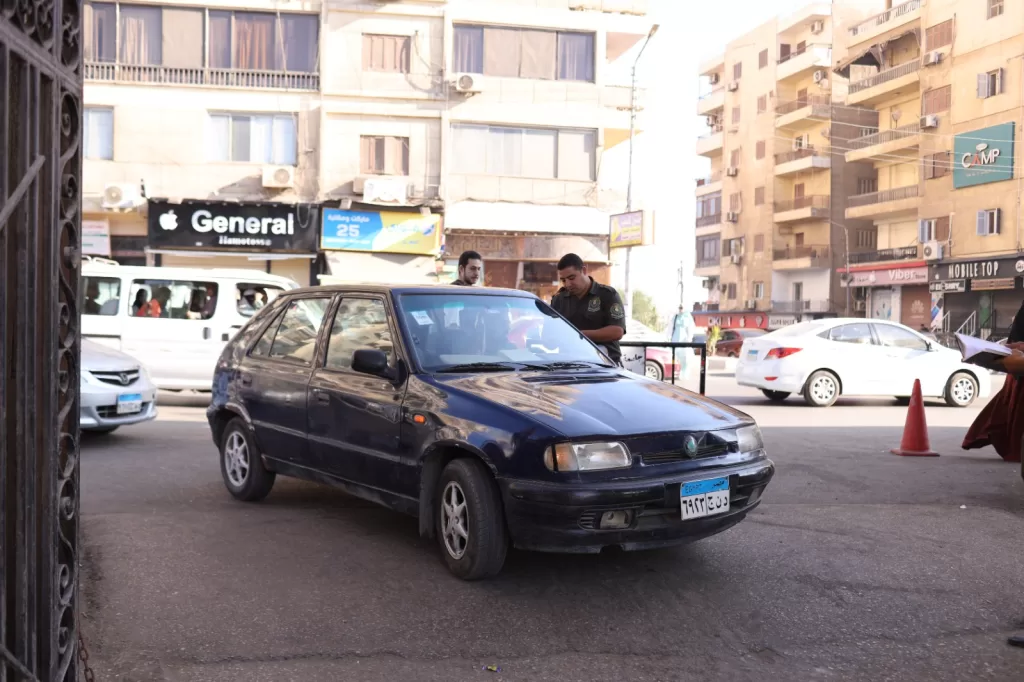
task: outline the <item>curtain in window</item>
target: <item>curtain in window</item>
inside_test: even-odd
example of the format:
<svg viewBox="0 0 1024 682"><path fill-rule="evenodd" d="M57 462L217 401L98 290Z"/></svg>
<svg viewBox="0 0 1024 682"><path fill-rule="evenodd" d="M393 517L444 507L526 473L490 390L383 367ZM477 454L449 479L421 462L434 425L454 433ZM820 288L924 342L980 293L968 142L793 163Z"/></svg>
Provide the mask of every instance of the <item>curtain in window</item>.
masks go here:
<svg viewBox="0 0 1024 682"><path fill-rule="evenodd" d="M226 162L231 160L231 120L229 115L211 115L207 119L206 136L207 160L215 162Z"/></svg>
<svg viewBox="0 0 1024 682"><path fill-rule="evenodd" d="M556 76L557 54L557 34L551 31L521 30L521 57L519 73L519 77L533 79L555 80Z"/></svg>
<svg viewBox="0 0 1024 682"><path fill-rule="evenodd" d="M251 118L247 117L236 116L231 118L231 161L246 162L250 161Z"/></svg>
<svg viewBox="0 0 1024 682"><path fill-rule="evenodd" d="M491 175L510 176L522 176L523 129L513 128L499 128L493 127L489 129L487 152L487 173Z"/></svg>
<svg viewBox="0 0 1024 682"><path fill-rule="evenodd" d="M203 64L203 44L204 40L203 21L203 10L165 7L162 10L162 34L163 58L162 63L166 66L184 68L201 68Z"/></svg>
<svg viewBox="0 0 1024 682"><path fill-rule="evenodd" d="M368 174L383 174L383 142L382 138L373 136L362 136L360 139L360 157L361 173Z"/></svg>
<svg viewBox="0 0 1024 682"><path fill-rule="evenodd" d="M113 111L109 109L102 109L86 108L84 112L84 130L83 151L85 158L110 160L113 156Z"/></svg>
<svg viewBox="0 0 1024 682"><path fill-rule="evenodd" d="M275 57L275 15L237 12L234 15L234 55L233 68L244 70L269 71L277 68Z"/></svg>
<svg viewBox="0 0 1024 682"><path fill-rule="evenodd" d="M556 177L556 159L558 134L555 130L524 129L521 144L522 165L521 172L522 177L545 179Z"/></svg>
<svg viewBox="0 0 1024 682"><path fill-rule="evenodd" d="M594 82L594 35L587 33L564 33L558 33L558 79L563 80Z"/></svg>
<svg viewBox="0 0 1024 682"><path fill-rule="evenodd" d="M400 73L410 73L410 38L406 36L363 34L363 43L362 61L364 70Z"/></svg>
<svg viewBox="0 0 1024 682"><path fill-rule="evenodd" d="M114 62L116 57L116 6L111 3L86 3L84 9L83 23L84 43L84 60L94 62Z"/></svg>
<svg viewBox="0 0 1024 682"><path fill-rule="evenodd" d="M459 73L483 73L484 31L483 27L469 26L455 26L453 41L453 71Z"/></svg>
<svg viewBox="0 0 1024 682"><path fill-rule="evenodd" d="M487 165L487 142L488 130L487 126L452 125L452 158L455 173L471 175L480 175L486 173Z"/></svg>
<svg viewBox="0 0 1024 682"><path fill-rule="evenodd" d="M310 15L298 15L290 14L281 16L284 45L284 63L286 71L304 73L316 73L318 60L318 17Z"/></svg>
<svg viewBox="0 0 1024 682"><path fill-rule="evenodd" d="M293 166L297 165L297 138L296 119L291 116L276 116L273 120L273 129L272 133L273 143L273 163L277 165L286 165Z"/></svg>
<svg viewBox="0 0 1024 682"><path fill-rule="evenodd" d="M408 174L409 142L408 138L402 137L386 137L385 150L385 173L389 175L404 176Z"/></svg>
<svg viewBox="0 0 1024 682"><path fill-rule="evenodd" d="M122 5L120 9L120 19L121 41L120 60L121 64L142 65L161 65L162 12L161 8L132 5Z"/></svg>
<svg viewBox="0 0 1024 682"><path fill-rule="evenodd" d="M521 32L517 29L491 28L484 28L483 55L483 73L490 76L509 77L518 77L520 70L521 48Z"/></svg>
<svg viewBox="0 0 1024 682"><path fill-rule="evenodd" d="M273 144L273 119L269 116L255 116L251 117L249 162L269 164L272 158Z"/></svg>
<svg viewBox="0 0 1024 682"><path fill-rule="evenodd" d="M232 67L232 17L230 12L218 11L209 11L209 67L220 69L228 69Z"/></svg>
<svg viewBox="0 0 1024 682"><path fill-rule="evenodd" d="M573 130L563 130L558 132L558 179L570 180L591 181L595 179L596 156L596 135L595 131Z"/></svg>

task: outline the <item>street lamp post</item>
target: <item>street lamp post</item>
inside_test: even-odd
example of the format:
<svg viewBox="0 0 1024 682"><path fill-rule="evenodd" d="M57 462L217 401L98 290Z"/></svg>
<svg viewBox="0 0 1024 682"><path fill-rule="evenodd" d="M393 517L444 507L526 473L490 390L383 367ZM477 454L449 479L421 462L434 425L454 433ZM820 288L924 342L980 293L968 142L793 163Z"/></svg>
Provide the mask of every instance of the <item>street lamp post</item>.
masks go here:
<svg viewBox="0 0 1024 682"><path fill-rule="evenodd" d="M630 100L630 118L628 171L626 205L626 212L632 212L633 155L634 157L634 139L636 116L636 72L638 63L650 40L656 33L661 25L655 23L651 28L632 66L631 75ZM632 294L630 284L630 267L632 246L626 246L625 251L624 294L626 299L623 303L625 308L627 319L631 319L632 311Z"/></svg>

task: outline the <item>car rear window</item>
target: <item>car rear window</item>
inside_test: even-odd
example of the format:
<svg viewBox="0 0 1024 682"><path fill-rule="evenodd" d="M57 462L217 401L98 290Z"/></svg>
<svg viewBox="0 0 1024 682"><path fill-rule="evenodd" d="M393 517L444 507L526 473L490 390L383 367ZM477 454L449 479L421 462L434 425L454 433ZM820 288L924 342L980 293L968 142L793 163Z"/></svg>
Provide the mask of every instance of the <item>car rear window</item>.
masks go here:
<svg viewBox="0 0 1024 682"><path fill-rule="evenodd" d="M824 330L830 324L825 321L810 321L787 326L775 331L765 336L780 337L790 337L817 334Z"/></svg>

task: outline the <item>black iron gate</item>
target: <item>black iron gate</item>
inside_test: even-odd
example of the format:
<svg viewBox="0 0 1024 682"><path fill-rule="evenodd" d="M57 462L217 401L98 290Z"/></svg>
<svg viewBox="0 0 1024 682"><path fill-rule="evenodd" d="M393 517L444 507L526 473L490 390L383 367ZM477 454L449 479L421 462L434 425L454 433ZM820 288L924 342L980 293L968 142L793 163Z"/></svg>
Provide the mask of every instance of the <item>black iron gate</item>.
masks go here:
<svg viewBox="0 0 1024 682"><path fill-rule="evenodd" d="M78 301L82 108L81 103L81 0L0 0L0 680L76 681L78 673L78 481L79 320Z"/></svg>

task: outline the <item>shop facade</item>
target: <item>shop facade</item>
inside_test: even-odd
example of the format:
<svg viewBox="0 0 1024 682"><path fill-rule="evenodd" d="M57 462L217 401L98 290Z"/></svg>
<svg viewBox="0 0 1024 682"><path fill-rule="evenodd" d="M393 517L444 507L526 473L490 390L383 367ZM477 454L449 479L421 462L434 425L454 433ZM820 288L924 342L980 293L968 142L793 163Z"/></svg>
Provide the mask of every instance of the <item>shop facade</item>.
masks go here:
<svg viewBox="0 0 1024 682"><path fill-rule="evenodd" d="M146 220L142 212L136 209L125 211L106 211L98 206L90 206L91 202L84 203L85 212L81 223L82 255L112 260L124 265L147 265L146 247L148 243Z"/></svg>
<svg viewBox="0 0 1024 682"><path fill-rule="evenodd" d="M320 223L320 209L317 205L262 202L225 202L194 200L175 202L159 199L149 199L148 204L146 252L152 264L165 267L226 268L257 270L289 278L306 287L316 281L316 249Z"/></svg>
<svg viewBox="0 0 1024 682"><path fill-rule="evenodd" d="M932 327L932 307L928 284L929 279L928 268L925 262L915 260L857 266L840 270L844 276L841 280L842 287L851 289L851 301L863 303L853 306L867 318L895 321L917 330L926 330Z"/></svg>
<svg viewBox="0 0 1024 682"><path fill-rule="evenodd" d="M1016 254L944 261L928 268L929 285L932 307L932 329L954 332L960 331L985 338L1002 338L1008 334L1014 317L1024 298L1024 255Z"/></svg>

